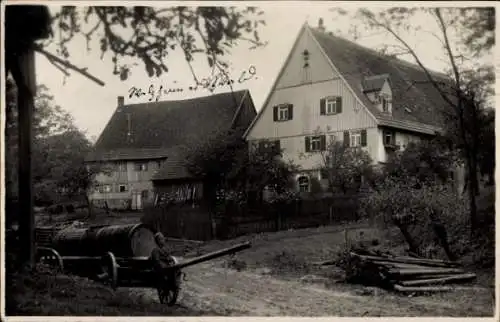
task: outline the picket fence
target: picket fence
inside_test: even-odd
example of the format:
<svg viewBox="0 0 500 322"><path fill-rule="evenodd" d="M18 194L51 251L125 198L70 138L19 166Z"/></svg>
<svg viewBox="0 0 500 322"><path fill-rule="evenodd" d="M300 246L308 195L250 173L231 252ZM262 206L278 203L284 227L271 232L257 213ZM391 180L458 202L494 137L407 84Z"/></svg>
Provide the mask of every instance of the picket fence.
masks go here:
<svg viewBox="0 0 500 322"><path fill-rule="evenodd" d="M264 203L252 207L233 204L227 204L220 208L214 213L209 212L203 206L177 205L168 207L149 207L144 209L144 214L142 221L154 229L174 238L197 240L227 239L249 234L255 233L323 226L343 222L359 220L359 194L355 195L341 195L319 199L302 199L290 201L284 204L274 204Z"/></svg>

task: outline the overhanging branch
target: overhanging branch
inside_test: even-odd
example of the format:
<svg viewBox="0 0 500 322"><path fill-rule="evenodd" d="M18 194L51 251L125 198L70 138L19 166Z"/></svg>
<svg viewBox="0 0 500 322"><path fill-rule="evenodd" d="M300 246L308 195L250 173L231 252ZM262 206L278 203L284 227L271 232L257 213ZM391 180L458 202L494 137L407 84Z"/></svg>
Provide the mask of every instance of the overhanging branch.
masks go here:
<svg viewBox="0 0 500 322"><path fill-rule="evenodd" d="M46 51L42 48L39 46L35 46L34 49L35 51L40 53L44 55L51 63L55 65L54 62L55 62L65 67L75 71L102 86L105 86L105 83L96 77L90 74L83 68L79 68L72 64L68 61L63 60L56 56ZM60 67L57 68L61 69ZM67 73L66 71L65 74Z"/></svg>

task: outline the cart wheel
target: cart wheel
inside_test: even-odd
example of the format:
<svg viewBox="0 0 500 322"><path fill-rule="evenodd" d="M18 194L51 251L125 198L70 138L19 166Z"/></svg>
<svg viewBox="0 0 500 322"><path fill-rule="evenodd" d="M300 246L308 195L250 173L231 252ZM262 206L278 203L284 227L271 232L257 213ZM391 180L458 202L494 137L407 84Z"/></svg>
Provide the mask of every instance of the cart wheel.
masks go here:
<svg viewBox="0 0 500 322"><path fill-rule="evenodd" d="M113 289L116 289L117 285L118 277L118 267L115 256L114 256L112 252L108 252L103 256L101 264L101 269L103 274L105 274L105 277L107 281Z"/></svg>
<svg viewBox="0 0 500 322"><path fill-rule="evenodd" d="M175 305L179 295L180 291L180 287L182 278L182 274L180 270L173 270L169 275L165 286L158 288L158 295L161 303L166 305L171 306ZM174 265L179 262L177 258L171 255L171 260Z"/></svg>
<svg viewBox="0 0 500 322"><path fill-rule="evenodd" d="M158 293L159 299L161 304L166 304L167 306L171 306L175 305L178 298L179 293L180 289L178 288L171 289L163 288L158 288Z"/></svg>
<svg viewBox="0 0 500 322"><path fill-rule="evenodd" d="M64 271L64 267L62 258L60 255L55 249L43 247L39 247L36 251L36 261L40 263L46 263L50 266L55 267L61 272L62 272Z"/></svg>

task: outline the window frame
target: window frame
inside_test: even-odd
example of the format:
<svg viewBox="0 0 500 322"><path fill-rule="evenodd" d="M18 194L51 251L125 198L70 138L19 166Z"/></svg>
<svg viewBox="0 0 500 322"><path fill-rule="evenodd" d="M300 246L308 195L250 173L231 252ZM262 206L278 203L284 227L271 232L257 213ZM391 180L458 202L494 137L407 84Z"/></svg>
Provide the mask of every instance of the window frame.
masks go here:
<svg viewBox="0 0 500 322"><path fill-rule="evenodd" d="M331 115L338 114L338 110L337 97L329 97L325 98L325 114L327 115ZM332 111L329 109L332 105L333 106L333 110Z"/></svg>
<svg viewBox="0 0 500 322"><path fill-rule="evenodd" d="M280 105L276 108L278 109L277 116L277 120L280 121L287 121L290 119L289 110L289 105L283 104L284 105ZM282 112L287 117L282 118Z"/></svg>
<svg viewBox="0 0 500 322"><path fill-rule="evenodd" d="M137 172L144 172L148 171L148 163L146 162L135 162L134 165L134 171Z"/></svg>
<svg viewBox="0 0 500 322"><path fill-rule="evenodd" d="M396 141L395 133L390 131L384 131L383 136L384 134L384 140L383 142L384 146L391 146L396 145L395 139ZM386 140L389 138L389 141Z"/></svg>
<svg viewBox="0 0 500 322"><path fill-rule="evenodd" d="M310 192L310 178L306 175L302 175L298 177L297 178L297 183L299 192L305 193ZM307 180L305 182L301 182L301 180L305 180L303 179ZM305 190L302 189L305 187Z"/></svg>
<svg viewBox="0 0 500 322"><path fill-rule="evenodd" d="M381 104L383 113L384 112L389 112L389 100L386 96L382 96L381 99Z"/></svg>
<svg viewBox="0 0 500 322"><path fill-rule="evenodd" d="M127 163L122 161L118 161L117 163L117 167L116 167L118 172L126 172L127 170Z"/></svg>
<svg viewBox="0 0 500 322"><path fill-rule="evenodd" d="M312 152L317 152L321 151L321 136L311 136L309 140L309 151ZM313 148L315 143L317 143L317 149L315 149Z"/></svg>
<svg viewBox="0 0 500 322"><path fill-rule="evenodd" d="M361 132L351 132L349 136L349 147L360 147L362 146L361 141ZM353 144L353 140L354 138L354 143L358 143L357 144Z"/></svg>

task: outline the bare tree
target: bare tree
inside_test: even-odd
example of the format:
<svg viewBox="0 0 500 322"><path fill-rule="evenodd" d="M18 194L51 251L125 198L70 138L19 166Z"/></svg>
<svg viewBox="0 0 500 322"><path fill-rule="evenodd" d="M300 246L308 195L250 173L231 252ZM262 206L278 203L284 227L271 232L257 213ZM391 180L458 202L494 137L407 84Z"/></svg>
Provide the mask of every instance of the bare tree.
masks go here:
<svg viewBox="0 0 500 322"><path fill-rule="evenodd" d="M395 55L409 55L424 72L426 76L426 82L432 85L437 91L443 100L445 107L442 111L447 127L444 132L450 137L454 147L460 150L465 161L468 174L467 178L470 207L471 233L475 231L477 224L477 214L476 197L478 193L478 178L477 174L481 132L481 119L488 96L491 92L493 77L493 67L488 64L478 66L478 58L489 54L494 44L495 14L495 8L392 8L374 11L366 9L360 9L353 15L353 21L362 22L368 29L385 32L394 39L398 45L393 46L397 51ZM404 34L411 30L416 33L425 33L434 37L442 44L442 51L449 69L449 77L442 77L433 72L428 68ZM432 17L436 23L436 32L423 30L421 26L416 26L411 24L412 19L418 15ZM331 10L339 14L344 15L349 14L343 10ZM388 52L388 46L383 49Z"/></svg>

